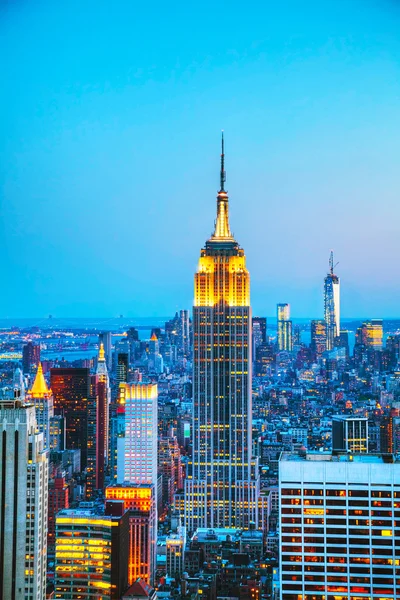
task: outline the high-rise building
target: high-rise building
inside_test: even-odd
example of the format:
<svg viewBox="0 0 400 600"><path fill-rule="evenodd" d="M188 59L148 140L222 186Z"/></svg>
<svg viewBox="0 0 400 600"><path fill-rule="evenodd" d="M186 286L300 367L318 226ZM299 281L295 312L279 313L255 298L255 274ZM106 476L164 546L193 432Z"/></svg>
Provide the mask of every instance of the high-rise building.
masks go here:
<svg viewBox="0 0 400 600"><path fill-rule="evenodd" d="M292 321L290 319L290 304L277 304L277 335L278 351L287 351L289 352L293 350L292 325Z"/></svg>
<svg viewBox="0 0 400 600"><path fill-rule="evenodd" d="M86 469L87 463L88 435L88 401L91 397L90 372L88 368L53 368L51 371L51 387L54 398L54 413L65 416L66 432L66 447L69 449L79 449L81 452L81 466L82 470Z"/></svg>
<svg viewBox="0 0 400 600"><path fill-rule="evenodd" d="M0 446L0 597L4 600L44 600L46 596L47 521L48 511L47 497L48 479L48 453L44 446L44 434L37 431L35 409L32 404L22 404L20 399L0 402L1 441Z"/></svg>
<svg viewBox="0 0 400 600"><path fill-rule="evenodd" d="M118 384L128 381L129 366L130 360L130 348L129 341L125 339L118 341L115 345L115 349L114 353L116 378Z"/></svg>
<svg viewBox="0 0 400 600"><path fill-rule="evenodd" d="M333 350L335 339L340 336L340 284L339 277L334 274L334 266L333 252L331 252L329 261L330 271L324 279L324 315L326 324L327 342L327 351Z"/></svg>
<svg viewBox="0 0 400 600"><path fill-rule="evenodd" d="M332 418L332 451L335 453L339 452L360 453L368 453L368 419L363 417L358 417L343 415L334 415Z"/></svg>
<svg viewBox="0 0 400 600"><path fill-rule="evenodd" d="M157 480L157 427L158 397L156 384L140 383L120 384L120 402L125 408L125 436L123 440L124 451L118 454L118 482L125 482L141 484L156 484Z"/></svg>
<svg viewBox="0 0 400 600"><path fill-rule="evenodd" d="M217 216L214 232L202 248L195 280L195 293L193 314L194 347L193 366L193 453L186 482L185 507L185 524L190 533L198 527L247 527L249 522L257 519L256 501L259 487L256 464L252 459L251 428L252 403L251 390L252 346L251 335L250 283L244 252L230 231L228 197L225 187L224 154L222 143L220 187L217 197Z"/></svg>
<svg viewBox="0 0 400 600"><path fill-rule="evenodd" d="M99 334L99 348L101 344L103 344L105 359L107 370L110 371L112 367L112 340L110 330Z"/></svg>
<svg viewBox="0 0 400 600"><path fill-rule="evenodd" d="M318 452L302 455L283 453L279 465L280 507L279 514L281 539L280 544L280 576L281 600L313 599L318 600L393 600L400 597L398 566L400 561L400 525L398 518L400 495L400 462L391 462L394 458L368 454L347 454L336 456Z"/></svg>
<svg viewBox="0 0 400 600"><path fill-rule="evenodd" d="M315 355L318 360L327 349L327 337L326 324L324 320L311 320L311 350Z"/></svg>
<svg viewBox="0 0 400 600"><path fill-rule="evenodd" d="M93 509L66 509L59 512L56 517L56 563L55 598L66 599L73 599L77 598L99 600L119 600L128 584L129 519L122 502L117 506L111 506L107 502L105 515Z"/></svg>
<svg viewBox="0 0 400 600"><path fill-rule="evenodd" d="M260 317L256 316L252 317L253 337L254 339L255 329L257 330L256 336L260 342L260 344L268 344L267 331L267 321L266 317Z"/></svg>
<svg viewBox="0 0 400 600"><path fill-rule="evenodd" d="M186 532L184 527L178 526L177 532L169 535L166 540L166 568L168 576L175 578L179 580L184 572L184 564L186 540Z"/></svg>
<svg viewBox="0 0 400 600"><path fill-rule="evenodd" d="M96 374L91 376L91 388L90 399L88 403L88 451L87 474L87 485L86 492L87 498L92 497L95 490L103 490L105 481L105 471L108 460L109 428L109 410L111 398L111 393L105 356L104 345L100 343L99 353Z"/></svg>
<svg viewBox="0 0 400 600"><path fill-rule="evenodd" d="M128 579L129 586L139 578L149 583L153 582L155 573L156 561L157 521L156 494L155 485L137 484L110 485L105 489L106 499L119 500L124 502L124 508L129 511L129 546Z"/></svg>
<svg viewBox="0 0 400 600"><path fill-rule="evenodd" d="M50 417L49 428L49 447L50 451L60 451L65 450L66 445L65 434L65 417L61 415L54 415Z"/></svg>
<svg viewBox="0 0 400 600"><path fill-rule="evenodd" d="M262 346L267 344L267 323L265 317L252 317L252 354L254 363L255 365L257 353L258 348Z"/></svg>
<svg viewBox="0 0 400 600"><path fill-rule="evenodd" d="M275 354L273 348L270 344L263 344L257 348L256 353L256 358L255 365L256 375L261 376L267 374L270 369L275 362Z"/></svg>
<svg viewBox="0 0 400 600"><path fill-rule="evenodd" d="M391 408L388 415L382 417L380 425L380 448L381 452L398 454L400 451L400 409L396 408Z"/></svg>
<svg viewBox="0 0 400 600"><path fill-rule="evenodd" d="M53 398L52 392L47 385L44 377L41 363L39 363L37 373L33 384L27 395L27 400L33 404L35 408L36 419L38 428L44 435L44 443L46 449L50 449L50 422L54 415Z"/></svg>
<svg viewBox="0 0 400 600"><path fill-rule="evenodd" d="M183 356L188 357L190 353L190 327L189 310L180 310L180 316L179 339L179 345Z"/></svg>
<svg viewBox="0 0 400 600"><path fill-rule="evenodd" d="M23 347L22 358L23 374L31 374L32 370L37 368L39 364L40 360L40 346L30 341L25 345Z"/></svg>
<svg viewBox="0 0 400 600"><path fill-rule="evenodd" d="M383 319L372 319L364 323L362 327L365 327L366 333L366 345L371 348L375 350L381 350L383 346Z"/></svg>

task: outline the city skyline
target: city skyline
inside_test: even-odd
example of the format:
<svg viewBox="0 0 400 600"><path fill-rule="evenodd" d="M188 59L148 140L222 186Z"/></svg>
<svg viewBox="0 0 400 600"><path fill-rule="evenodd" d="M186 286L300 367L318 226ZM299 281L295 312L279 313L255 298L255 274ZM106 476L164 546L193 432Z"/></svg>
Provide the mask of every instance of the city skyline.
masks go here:
<svg viewBox="0 0 400 600"><path fill-rule="evenodd" d="M22 285L25 294L1 297L0 312L5 316L167 315L193 303L189 279L197 259L193 248L201 244L212 213L210 190L217 180L216 161L219 129L226 129L233 231L239 230L252 275L254 313L273 315L278 301L291 303L293 317L322 317L321 283L332 247L340 263L343 317L396 317L399 283L394 274L400 241L393 225L400 215L397 201L399 140L397 103L400 44L397 34L400 12L393 2L354 1L344 9L331 2L298 6L259 8L257 21L250 14L243 16L235 4L228 15L221 7L212 7L213 20L206 18L207 8L195 16L188 7L165 31L162 6L152 21L153 36L147 37L137 24L147 16L145 8L133 15L129 9L113 14L114 28L109 32L110 15L97 6L94 23L89 2L79 13L80 28L69 11L44 1L33 8L25 4L4 9L2 52L10 58L5 70L2 118L4 133L0 148L3 216L0 237L8 260L2 276L10 290ZM140 258L140 268L126 269L121 257L133 255ZM222 21L228 34L223 44L217 44ZM21 60L20 38L30 53ZM101 45L105 32L110 40L106 53ZM56 38L63 26L62 47ZM124 296L120 294L120 278L124 279ZM84 32L93 31L89 44Z"/></svg>

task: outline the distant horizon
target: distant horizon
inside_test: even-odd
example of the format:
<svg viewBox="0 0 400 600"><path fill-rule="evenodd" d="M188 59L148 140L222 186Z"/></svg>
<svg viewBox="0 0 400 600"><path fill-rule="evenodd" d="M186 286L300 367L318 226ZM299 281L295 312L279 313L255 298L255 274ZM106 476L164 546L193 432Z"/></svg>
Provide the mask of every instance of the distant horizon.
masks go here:
<svg viewBox="0 0 400 600"><path fill-rule="evenodd" d="M37 321L38 323L48 323L52 321L96 321L100 320L109 321L146 321L155 320L159 321L172 319L176 313L172 313L168 315L138 316L98 316L90 317L86 316L72 317L60 317L56 316L48 317L0 317L0 327L3 322L8 322L12 323L18 321ZM386 317L368 315L370 316L345 317L341 317L341 323L366 320L381 319L384 321L400 321L400 316L392 316ZM323 320L323 316L312 316L308 317L291 317L290 321L297 322L307 322L313 320ZM251 317L263 317L270 321L277 321L277 317L253 313ZM190 315L192 310L189 309Z"/></svg>

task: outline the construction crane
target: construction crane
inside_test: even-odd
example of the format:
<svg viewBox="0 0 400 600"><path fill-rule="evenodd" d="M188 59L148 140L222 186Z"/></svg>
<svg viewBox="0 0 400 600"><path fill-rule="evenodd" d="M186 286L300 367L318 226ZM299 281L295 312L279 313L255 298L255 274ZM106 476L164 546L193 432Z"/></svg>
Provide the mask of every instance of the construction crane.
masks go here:
<svg viewBox="0 0 400 600"><path fill-rule="evenodd" d="M335 267L340 263L338 262L337 261L334 265L334 257L333 250L331 250L330 255L329 263L330 267L330 272L333 276Z"/></svg>

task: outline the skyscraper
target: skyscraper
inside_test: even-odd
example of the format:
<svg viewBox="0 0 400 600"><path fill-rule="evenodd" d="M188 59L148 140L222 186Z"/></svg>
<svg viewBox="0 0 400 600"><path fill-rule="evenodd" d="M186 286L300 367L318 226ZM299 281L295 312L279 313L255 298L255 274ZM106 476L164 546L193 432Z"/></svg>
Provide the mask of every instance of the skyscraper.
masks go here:
<svg viewBox="0 0 400 600"><path fill-rule="evenodd" d="M157 400L157 384L138 383L120 384L120 401L125 407L125 436L120 443L124 452L118 452L118 479L119 483L127 482L141 484L157 484L157 413L158 409Z"/></svg>
<svg viewBox="0 0 400 600"><path fill-rule="evenodd" d="M1 441L0 448L0 597L4 600L44 600L46 596L47 519L48 513L47 495L48 481L48 453L44 446L43 433L38 433L34 405L22 403L20 399L0 402Z"/></svg>
<svg viewBox="0 0 400 600"><path fill-rule="evenodd" d="M184 309L183 308L180 312L179 342L180 349L183 356L187 357L190 352L190 328L189 311Z"/></svg>
<svg viewBox="0 0 400 600"><path fill-rule="evenodd" d="M326 350L327 346L327 341L326 324L324 320L311 320L311 349L317 359L321 357Z"/></svg>
<svg viewBox="0 0 400 600"><path fill-rule="evenodd" d="M251 366L252 362L251 341L250 283L244 251L230 232L228 197L225 187L224 150L222 137L220 188L217 197L217 217L214 231L201 251L195 282L193 316L194 345L193 370L193 454L185 489L185 523L191 532L197 527L242 527L257 519L256 500L258 493L258 482L255 465L251 455Z"/></svg>
<svg viewBox="0 0 400 600"><path fill-rule="evenodd" d="M111 393L104 345L100 345L96 375L97 375L97 416L96 420L97 424L96 433L96 483L97 489L103 489L104 483L105 468L108 460L109 428L109 410L111 399Z"/></svg>
<svg viewBox="0 0 400 600"><path fill-rule="evenodd" d="M262 346L267 344L267 323L265 317L252 317L252 351L253 363L255 367L258 348Z"/></svg>
<svg viewBox="0 0 400 600"><path fill-rule="evenodd" d="M24 374L28 374L32 372L32 368L37 368L39 364L40 360L40 346L30 341L25 345L23 347L23 351L22 362L23 370Z"/></svg>
<svg viewBox="0 0 400 600"><path fill-rule="evenodd" d="M130 349L129 340L123 339L115 343L114 359L117 383L127 382L128 378L130 358Z"/></svg>
<svg viewBox="0 0 400 600"><path fill-rule="evenodd" d="M106 500L123 500L125 510L129 510L129 547L128 580L129 585L140 578L149 583L153 581L156 567L157 514L155 485L128 484L120 485L109 485L105 490Z"/></svg>
<svg viewBox="0 0 400 600"><path fill-rule="evenodd" d="M53 368L51 371L51 387L54 397L54 405L55 413L64 415L66 420L66 447L69 449L80 449L81 453L81 464L82 470L86 468L87 464L87 453L88 439L87 435L88 427L88 400L91 396L90 375L89 369L85 368Z"/></svg>
<svg viewBox="0 0 400 600"><path fill-rule="evenodd" d="M290 319L290 304L277 304L277 333L278 351L293 351L292 325L292 321Z"/></svg>
<svg viewBox="0 0 400 600"><path fill-rule="evenodd" d="M334 267L333 250L330 255L329 266L330 264L330 271L324 279L324 313L326 325L327 341L327 351L333 350L335 338L340 337L340 284L339 277L334 274Z"/></svg>
<svg viewBox="0 0 400 600"><path fill-rule="evenodd" d="M383 344L383 319L372 319L363 324L366 329L366 345L371 348L375 350L382 350Z"/></svg>

